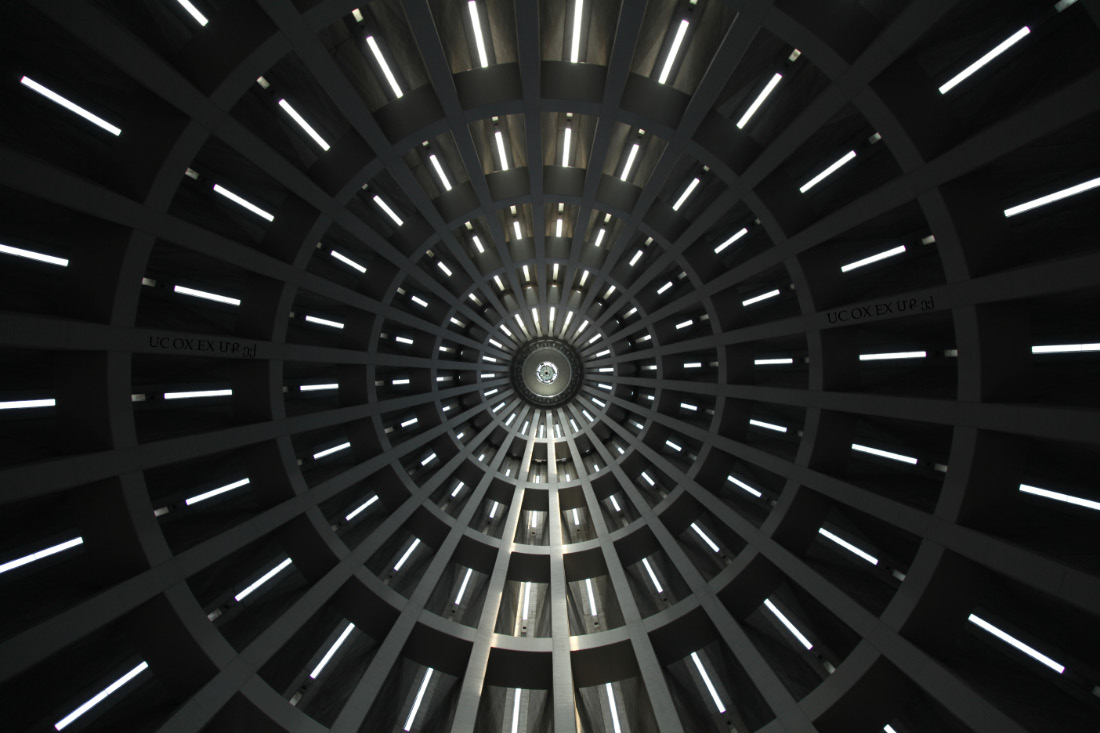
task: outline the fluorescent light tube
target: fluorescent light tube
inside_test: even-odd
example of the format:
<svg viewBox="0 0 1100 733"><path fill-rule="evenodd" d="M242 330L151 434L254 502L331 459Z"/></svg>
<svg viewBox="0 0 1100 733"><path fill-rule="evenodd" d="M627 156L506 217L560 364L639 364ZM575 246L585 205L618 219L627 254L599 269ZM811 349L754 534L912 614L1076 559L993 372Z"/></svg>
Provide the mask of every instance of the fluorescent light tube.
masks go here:
<svg viewBox="0 0 1100 733"><path fill-rule="evenodd" d="M13 409L18 409L42 407L50 407L55 406L56 402L55 398L49 398L45 399L22 400L14 401L0 402L0 410Z"/></svg>
<svg viewBox="0 0 1100 733"><path fill-rule="evenodd" d="M437 262L437 266L446 276L451 277L453 274L450 269L444 262L440 261L441 262Z"/></svg>
<svg viewBox="0 0 1100 733"><path fill-rule="evenodd" d="M659 296L671 288L673 283L670 280L663 285L656 291Z"/></svg>
<svg viewBox="0 0 1100 733"><path fill-rule="evenodd" d="M647 558L643 558L642 563L658 593L663 593L663 589L649 563Z"/></svg>
<svg viewBox="0 0 1100 733"><path fill-rule="evenodd" d="M939 92L943 95L968 78L995 58L1003 53L1030 33L1030 28L1024 26L955 76L939 87Z"/></svg>
<svg viewBox="0 0 1100 733"><path fill-rule="evenodd" d="M571 138L571 128L567 125L564 129L563 136L562 161L561 165L564 167L569 167L569 161ZM559 217L559 228L561 220ZM561 236L560 231L558 236Z"/></svg>
<svg viewBox="0 0 1100 733"><path fill-rule="evenodd" d="M279 99L278 105L305 131L322 150L327 151L331 148L329 145L305 119L284 99Z"/></svg>
<svg viewBox="0 0 1100 733"><path fill-rule="evenodd" d="M967 620L1024 653L1060 674L1064 673L1065 667L1038 651L974 614L970 614Z"/></svg>
<svg viewBox="0 0 1100 733"><path fill-rule="evenodd" d="M836 535L821 527L818 532L823 536L844 548L873 565L878 565L878 559Z"/></svg>
<svg viewBox="0 0 1100 733"><path fill-rule="evenodd" d="M83 118L115 136L120 136L121 128L111 124L89 111L24 75L21 79L21 84L43 96L51 101Z"/></svg>
<svg viewBox="0 0 1100 733"><path fill-rule="evenodd" d="M720 550L719 546L714 543L703 531L696 523L692 523L691 527L702 540L715 552L719 552Z"/></svg>
<svg viewBox="0 0 1100 733"><path fill-rule="evenodd" d="M429 159L435 170L437 175L446 192L452 190L452 187L436 155L434 154L430 154ZM471 1L471 7L474 4L472 0Z"/></svg>
<svg viewBox="0 0 1100 733"><path fill-rule="evenodd" d="M0 253L11 255L64 267L68 265L68 259L61 258L32 251L0 244Z"/></svg>
<svg viewBox="0 0 1100 733"><path fill-rule="evenodd" d="M782 75L776 72L764 88L741 117L737 124L737 129L743 129L751 118L782 79Z"/></svg>
<svg viewBox="0 0 1100 733"><path fill-rule="evenodd" d="M675 60L689 25L689 21L684 18L680 23L658 79L659 84L665 84Z"/></svg>
<svg viewBox="0 0 1100 733"><path fill-rule="evenodd" d="M857 156L854 150L847 153L804 184L799 189L802 194L806 192L847 163Z"/></svg>
<svg viewBox="0 0 1100 733"><path fill-rule="evenodd" d="M530 596L530 591L531 583L527 581L524 585L524 597L522 609L522 620L528 621Z"/></svg>
<svg viewBox="0 0 1100 733"><path fill-rule="evenodd" d="M232 389L222 389L218 390L210 390L194 391L174 392L164 393L164 400L200 398L227 396L232 396Z"/></svg>
<svg viewBox="0 0 1100 733"><path fill-rule="evenodd" d="M366 41L371 51L380 67L396 98L401 98L403 93L379 47L373 36L367 36Z"/></svg>
<svg viewBox="0 0 1100 733"><path fill-rule="evenodd" d="M63 551L83 544L83 537L77 537L58 544L2 564L0 564L0 574Z"/></svg>
<svg viewBox="0 0 1100 733"><path fill-rule="evenodd" d="M897 255L906 251L905 245L899 245L888 250L845 265L841 267L841 272L847 272L872 263Z"/></svg>
<svg viewBox="0 0 1100 733"><path fill-rule="evenodd" d="M613 728L614 733L621 733L621 729L619 721L616 701L611 683L605 683L605 689L608 699Z"/></svg>
<svg viewBox="0 0 1100 733"><path fill-rule="evenodd" d="M378 496L374 495L365 502L350 513L345 518L346 521L350 521L372 505L374 503L378 501Z"/></svg>
<svg viewBox="0 0 1100 733"><path fill-rule="evenodd" d="M746 483L732 476L727 476L727 480L747 492L758 498L762 496L761 492L760 492Z"/></svg>
<svg viewBox="0 0 1100 733"><path fill-rule="evenodd" d="M599 228L596 239L593 245L597 248L599 248L606 233L605 228Z"/></svg>
<svg viewBox="0 0 1100 733"><path fill-rule="evenodd" d="M480 23L476 0L469 0L468 4L469 12L472 24L478 56L481 66L484 68L489 65L487 57L486 48Z"/></svg>
<svg viewBox="0 0 1100 733"><path fill-rule="evenodd" d="M494 134L501 170L505 171L509 170L503 138L502 132L498 129Z"/></svg>
<svg viewBox="0 0 1100 733"><path fill-rule="evenodd" d="M367 268L352 260L346 256L334 250L332 250L330 254L334 258L351 267L361 273L366 273Z"/></svg>
<svg viewBox="0 0 1100 733"><path fill-rule="evenodd" d="M468 568L461 584L454 602L456 605L460 604L465 591L472 574L472 568Z"/></svg>
<svg viewBox="0 0 1100 733"><path fill-rule="evenodd" d="M1004 210L1004 216L1010 217L1069 197L1099 187L1100 183L1100 176L1081 183Z"/></svg>
<svg viewBox="0 0 1100 733"><path fill-rule="evenodd" d="M312 455L313 459L319 459L350 447L350 442L346 442L326 449Z"/></svg>
<svg viewBox="0 0 1100 733"><path fill-rule="evenodd" d="M726 709L699 658L697 652L692 652L691 657L710 694L715 705L719 713L724 713Z"/></svg>
<svg viewBox="0 0 1100 733"><path fill-rule="evenodd" d="M643 254L643 250L638 250L632 257L628 263L630 267L634 267Z"/></svg>
<svg viewBox="0 0 1100 733"><path fill-rule="evenodd" d="M410 297L414 303L421 307L428 307L428 302L418 296L414 295Z"/></svg>
<svg viewBox="0 0 1100 733"><path fill-rule="evenodd" d="M66 727L93 707L148 668L147 662L143 661L141 663L113 682L106 688L81 705L54 725L55 729L59 731Z"/></svg>
<svg viewBox="0 0 1100 733"><path fill-rule="evenodd" d="M484 248L478 236L473 234L472 240L478 253L480 254L484 253Z"/></svg>
<svg viewBox="0 0 1100 733"><path fill-rule="evenodd" d="M628 178L633 165L640 148L640 143L633 143L622 172L620 175L620 180L625 182Z"/></svg>
<svg viewBox="0 0 1100 733"><path fill-rule="evenodd" d="M235 596L234 599L239 602L291 564L292 560L287 558L281 562Z"/></svg>
<svg viewBox="0 0 1100 733"><path fill-rule="evenodd" d="M1085 499L1024 484L1020 484L1018 491L1090 509L1095 510L1100 510L1100 502Z"/></svg>
<svg viewBox="0 0 1100 733"><path fill-rule="evenodd" d="M384 211L395 224L399 227L403 225L403 221L385 201L377 195L373 195L373 200L378 207Z"/></svg>
<svg viewBox="0 0 1100 733"><path fill-rule="evenodd" d="M786 427L753 419L749 419L749 424L761 428L783 433L788 432Z"/></svg>
<svg viewBox="0 0 1100 733"><path fill-rule="evenodd" d="M244 199L238 195L226 189L219 184L213 184L213 190L228 199L249 211L259 216L269 222L274 221L274 215L260 208Z"/></svg>
<svg viewBox="0 0 1100 733"><path fill-rule="evenodd" d="M793 364L793 358L768 358L764 359L754 359L754 365L776 365Z"/></svg>
<svg viewBox="0 0 1100 733"><path fill-rule="evenodd" d="M771 599L765 599L764 604L776 617L798 640L802 644L806 650L812 649L812 643L796 628L792 622L788 620L770 600Z"/></svg>
<svg viewBox="0 0 1100 733"><path fill-rule="evenodd" d="M743 301L743 306L748 306L779 295L781 290L775 289Z"/></svg>
<svg viewBox="0 0 1100 733"><path fill-rule="evenodd" d="M594 617L598 616L594 595L591 578L585 580L591 615Z"/></svg>
<svg viewBox="0 0 1100 733"><path fill-rule="evenodd" d="M208 19L188 0L177 0L178 4L201 26L206 26L208 23Z"/></svg>
<svg viewBox="0 0 1100 733"><path fill-rule="evenodd" d="M609 498L612 504L615 511L620 513L621 509L614 495L611 495Z"/></svg>
<svg viewBox="0 0 1100 733"><path fill-rule="evenodd" d="M560 216L556 221L555 236L559 238L563 236L563 220Z"/></svg>
<svg viewBox="0 0 1100 733"><path fill-rule="evenodd" d="M175 285L174 292L216 302L223 303L235 306L239 306L241 302L239 299L228 297L190 288L185 286Z"/></svg>
<svg viewBox="0 0 1100 733"><path fill-rule="evenodd" d="M421 461L421 466L425 466L432 461L438 456L434 452Z"/></svg>
<svg viewBox="0 0 1100 733"><path fill-rule="evenodd" d="M522 233L521 229L520 224L517 219L513 221L514 233L514 240L517 241L522 239Z"/></svg>
<svg viewBox="0 0 1100 733"><path fill-rule="evenodd" d="M693 324L692 318L687 320L680 323L676 324L675 328L678 330L688 327Z"/></svg>
<svg viewBox="0 0 1100 733"><path fill-rule="evenodd" d="M583 0L576 0L574 8L574 12L570 56L571 63L578 63L579 59L579 50L581 30L582 26Z"/></svg>
<svg viewBox="0 0 1100 733"><path fill-rule="evenodd" d="M320 673L354 629L354 624L349 622L345 629L337 639L326 652L322 658L310 673L310 679L316 679Z"/></svg>
<svg viewBox="0 0 1100 733"><path fill-rule="evenodd" d="M853 443L850 447L854 450L877 456L915 465L919 462L917 458L902 455Z"/></svg>
<svg viewBox="0 0 1100 733"><path fill-rule="evenodd" d="M859 361L891 360L917 358L925 358L928 354L924 351L912 351L910 352L897 352L870 354L859 354Z"/></svg>
<svg viewBox="0 0 1100 733"><path fill-rule="evenodd" d="M410 731L421 703L430 679L433 672L433 668L428 668L425 674L424 678L415 698L412 707L404 725L403 730L407 732Z"/></svg>
<svg viewBox="0 0 1100 733"><path fill-rule="evenodd" d="M418 546L420 542L419 538L415 538L413 542L397 562L394 567L394 571L399 571L408 559L412 553Z"/></svg>
<svg viewBox="0 0 1100 733"><path fill-rule="evenodd" d="M185 500L185 505L190 506L213 497L230 491L250 483L249 478L245 478L211 490L192 497Z"/></svg>
<svg viewBox="0 0 1100 733"><path fill-rule="evenodd" d="M305 315L305 321L316 324L338 329L343 329L344 325L343 323L325 319L310 315Z"/></svg>
<svg viewBox="0 0 1100 733"><path fill-rule="evenodd" d="M683 205L693 192L700 182L700 178L694 178L687 187L672 207L675 212Z"/></svg>
<svg viewBox="0 0 1100 733"><path fill-rule="evenodd" d="M718 254L745 235L747 232L747 228L742 228L728 239L714 249L714 253Z"/></svg>
<svg viewBox="0 0 1100 733"><path fill-rule="evenodd" d="M1093 343L1091 344L1075 344L1053 345L1038 345L1032 347L1032 354L1038 354L1061 353L1072 353L1100 351L1100 343Z"/></svg>

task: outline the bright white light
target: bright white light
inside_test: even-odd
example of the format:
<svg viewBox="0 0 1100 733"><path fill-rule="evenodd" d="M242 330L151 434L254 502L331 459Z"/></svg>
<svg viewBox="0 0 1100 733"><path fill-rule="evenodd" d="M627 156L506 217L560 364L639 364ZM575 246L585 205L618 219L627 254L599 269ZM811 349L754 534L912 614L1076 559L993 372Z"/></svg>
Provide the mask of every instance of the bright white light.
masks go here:
<svg viewBox="0 0 1100 733"><path fill-rule="evenodd" d="M748 424L761 428L783 433L787 433L787 428L783 426L778 425L752 419L750 419Z"/></svg>
<svg viewBox="0 0 1100 733"><path fill-rule="evenodd" d="M754 365L774 365L793 364L793 358L770 358L766 359L754 359Z"/></svg>
<svg viewBox="0 0 1100 733"><path fill-rule="evenodd" d="M877 456L915 465L919 462L917 458L902 455L853 443L850 447L854 450Z"/></svg>
<svg viewBox="0 0 1100 733"><path fill-rule="evenodd" d="M239 593L235 595L234 599L239 602L252 593L265 583L291 564L292 560L287 558L281 562Z"/></svg>
<svg viewBox="0 0 1100 733"><path fill-rule="evenodd" d="M600 247L606 233L606 230L603 228L599 228L596 239L593 245L598 248Z"/></svg>
<svg viewBox="0 0 1100 733"><path fill-rule="evenodd" d="M732 476L727 476L727 480L747 492L758 498L762 496L761 492L760 492L746 483Z"/></svg>
<svg viewBox="0 0 1100 733"><path fill-rule="evenodd" d="M312 458L316 460L327 456L350 447L350 442L346 442L324 450L314 454Z"/></svg>
<svg viewBox="0 0 1100 733"><path fill-rule="evenodd" d="M331 147L302 116L284 99L279 99L278 104L324 151L328 151Z"/></svg>
<svg viewBox="0 0 1100 733"><path fill-rule="evenodd" d="M563 236L563 219L559 217L556 222L555 236L559 238Z"/></svg>
<svg viewBox="0 0 1100 733"><path fill-rule="evenodd" d="M228 297L190 288L183 286L177 285L173 287L174 292L194 297L227 304L235 306L239 306L241 302L239 299Z"/></svg>
<svg viewBox="0 0 1100 733"><path fill-rule="evenodd" d="M450 191L452 187L436 155L434 154L430 154L429 159L435 170L445 190ZM475 5L471 0L471 6Z"/></svg>
<svg viewBox="0 0 1100 733"><path fill-rule="evenodd" d="M859 361L895 360L898 359L925 358L928 354L924 351L912 351L910 352L895 352L871 354L859 354Z"/></svg>
<svg viewBox="0 0 1100 733"><path fill-rule="evenodd" d="M618 717L617 706L611 683L605 683L605 689L607 694L613 726L614 733L621 733L621 729Z"/></svg>
<svg viewBox="0 0 1100 733"><path fill-rule="evenodd" d="M421 461L421 466L425 466L437 457L436 453L433 452L428 456Z"/></svg>
<svg viewBox="0 0 1100 733"><path fill-rule="evenodd" d="M378 207L383 210L398 227L403 226L403 221L385 201L377 195L373 195L373 200Z"/></svg>
<svg viewBox="0 0 1100 733"><path fill-rule="evenodd" d="M899 245L888 250L845 265L841 267L841 272L848 272L857 268L897 255L906 251L905 245Z"/></svg>
<svg viewBox="0 0 1100 733"><path fill-rule="evenodd" d="M575 526L579 526L580 522L578 510L575 507L572 511L572 514ZM568 474L566 474L566 481L570 480Z"/></svg>
<svg viewBox="0 0 1100 733"><path fill-rule="evenodd" d="M689 21L685 19L681 21L657 81L661 84L665 84L680 48L680 47L689 25Z"/></svg>
<svg viewBox="0 0 1100 733"><path fill-rule="evenodd" d="M1031 30L1026 26L1024 26L955 76L939 87L939 93L945 94L963 81L968 78L995 58L1029 34Z"/></svg>
<svg viewBox="0 0 1100 733"><path fill-rule="evenodd" d="M576 0L574 10L570 59L573 64L579 62L579 50L582 22L583 0Z"/></svg>
<svg viewBox="0 0 1100 733"><path fill-rule="evenodd" d="M802 644L806 650L810 650L813 646L811 642L795 627L793 623L789 621L769 599L765 599L764 604L776 617L798 640Z"/></svg>
<svg viewBox="0 0 1100 733"><path fill-rule="evenodd" d="M478 236L473 234L472 240L478 253L480 254L484 253L484 248Z"/></svg>
<svg viewBox="0 0 1100 733"><path fill-rule="evenodd" d="M149 667L146 661L142 662L77 708L54 725L55 729L60 731L135 677Z"/></svg>
<svg viewBox="0 0 1100 733"><path fill-rule="evenodd" d="M741 117L737 124L738 129L743 129L755 113L779 83L782 78L781 74L775 73L764 88Z"/></svg>
<svg viewBox="0 0 1100 733"><path fill-rule="evenodd" d="M852 544L823 528L819 528L819 533L823 536L868 562L874 565L878 565L878 559L860 549Z"/></svg>
<svg viewBox="0 0 1100 733"><path fill-rule="evenodd" d="M441 262L437 262L437 266L446 276L451 277L453 273L450 269L444 262L440 261Z"/></svg>
<svg viewBox="0 0 1100 733"><path fill-rule="evenodd" d="M1064 672L1065 667L1019 640L974 614L970 614L967 620L1024 653L1060 674Z"/></svg>
<svg viewBox="0 0 1100 733"><path fill-rule="evenodd" d="M428 668L425 674L424 678L415 698L408 717L403 728L406 732L410 731L432 674L434 670L432 668Z"/></svg>
<svg viewBox="0 0 1100 733"><path fill-rule="evenodd" d="M643 254L643 250L638 250L631 258L628 264L632 267L636 265L637 261L641 258Z"/></svg>
<svg viewBox="0 0 1100 733"><path fill-rule="evenodd" d="M397 81L373 36L367 36L366 41L379 66L380 66L387 81L390 85L396 98L401 98L403 93Z"/></svg>
<svg viewBox="0 0 1100 733"><path fill-rule="evenodd" d="M494 501L491 507L489 518L492 519L494 518L498 503Z"/></svg>
<svg viewBox="0 0 1100 733"><path fill-rule="evenodd" d="M404 379L396 379L392 380L391 384L395 386L402 386L410 384L410 380L406 378Z"/></svg>
<svg viewBox="0 0 1100 733"><path fill-rule="evenodd" d="M513 238L517 241L522 239L522 233L519 221L514 219L513 224L515 237Z"/></svg>
<svg viewBox="0 0 1100 733"><path fill-rule="evenodd" d="M1044 345L1032 346L1032 354L1065 353L1071 353L1100 351L1100 343L1093 343L1090 344Z"/></svg>
<svg viewBox="0 0 1100 733"><path fill-rule="evenodd" d="M469 0L468 6L472 24L478 56L481 66L484 68L489 65L487 57L486 48L480 23L476 0Z"/></svg>
<svg viewBox="0 0 1100 733"><path fill-rule="evenodd" d="M640 143L634 143L628 155L628 157L623 170L620 176L620 181L626 181L640 149Z"/></svg>
<svg viewBox="0 0 1100 733"><path fill-rule="evenodd" d="M338 329L342 329L345 325L343 323L337 322L331 320L325 319L310 315L306 315L304 321Z"/></svg>
<svg viewBox="0 0 1100 733"><path fill-rule="evenodd" d="M692 523L691 527L706 544L715 552L719 552L720 550L719 546L714 543L703 531L696 523Z"/></svg>
<svg viewBox="0 0 1100 733"><path fill-rule="evenodd" d="M468 568L461 584L454 602L456 605L461 603L462 598L472 575L472 568Z"/></svg>
<svg viewBox="0 0 1100 733"><path fill-rule="evenodd" d="M672 207L675 212L683 205L693 192L700 182L700 178L694 178Z"/></svg>
<svg viewBox="0 0 1100 733"><path fill-rule="evenodd" d="M120 136L121 128L111 124L94 114L28 77L24 76L20 79L22 84L64 108L74 113L104 130L116 136Z"/></svg>
<svg viewBox="0 0 1100 733"><path fill-rule="evenodd" d="M620 512L621 509L614 495L610 495L610 499L614 509L616 512Z"/></svg>
<svg viewBox="0 0 1100 733"><path fill-rule="evenodd" d="M1038 496L1094 510L1100 510L1100 502L1085 499L1024 484L1020 484L1019 491Z"/></svg>
<svg viewBox="0 0 1100 733"><path fill-rule="evenodd" d="M226 189L219 184L213 184L213 190L228 199L249 211L259 216L269 222L274 221L274 216L268 212L247 201L238 195Z"/></svg>
<svg viewBox="0 0 1100 733"><path fill-rule="evenodd" d="M188 0L177 0L180 6L197 22L202 26L206 26L208 23L208 19Z"/></svg>
<svg viewBox="0 0 1100 733"><path fill-rule="evenodd" d="M514 688L512 718L511 733L518 733L521 693L521 688Z"/></svg>
<svg viewBox="0 0 1100 733"><path fill-rule="evenodd" d="M68 265L68 260L66 259L40 253L32 251L0 244L0 253L11 255L64 267Z"/></svg>
<svg viewBox="0 0 1100 733"><path fill-rule="evenodd" d="M407 345L414 345L414 340L410 338L402 336L397 336L394 338L395 342Z"/></svg>
<svg viewBox="0 0 1100 733"><path fill-rule="evenodd" d="M528 621L531 584L530 582L524 582L524 597L522 609L522 620Z"/></svg>
<svg viewBox="0 0 1100 733"><path fill-rule="evenodd" d="M658 594L663 593L663 589L657 578L657 577L650 565L647 558L643 558L642 562Z"/></svg>
<svg viewBox="0 0 1100 733"><path fill-rule="evenodd" d="M568 167L569 163L569 159L571 139L571 127L565 126L563 134L562 163L560 164L564 167ZM561 220L559 217L558 222L559 231L557 236L561 236L560 230L561 224Z"/></svg>
<svg viewBox="0 0 1100 733"><path fill-rule="evenodd" d="M82 544L83 540L82 537L77 537L61 543L8 562L0 564L0 574L63 551Z"/></svg>
<svg viewBox="0 0 1100 733"><path fill-rule="evenodd" d="M411 298L412 302L416 304L421 307L428 307L428 302L419 296L413 295Z"/></svg>
<svg viewBox="0 0 1100 733"><path fill-rule="evenodd" d="M164 400L200 398L211 397L228 396L232 395L232 389L222 389L220 390L188 391L164 393Z"/></svg>
<svg viewBox="0 0 1100 733"><path fill-rule="evenodd" d="M676 324L675 328L678 330L685 328L692 325L692 319L685 320L687 321Z"/></svg>
<svg viewBox="0 0 1100 733"><path fill-rule="evenodd" d="M719 713L724 713L726 709L702 664L696 652L692 652L691 657L697 669L705 684Z"/></svg>
<svg viewBox="0 0 1100 733"><path fill-rule="evenodd" d="M22 400L14 401L0 402L0 410L11 409L17 409L43 407L50 407L55 406L56 400L52 398L44 399Z"/></svg>
<svg viewBox="0 0 1100 733"><path fill-rule="evenodd" d="M399 571L410 556L420 543L419 538L415 538L413 542L394 566L394 571Z"/></svg>
<svg viewBox="0 0 1100 733"><path fill-rule="evenodd" d="M728 239L714 249L714 253L718 254L745 235L747 232L747 228L742 228Z"/></svg>
<svg viewBox="0 0 1100 733"><path fill-rule="evenodd" d="M670 440L666 439L665 444L669 447L678 452L682 451L682 447Z"/></svg>
<svg viewBox="0 0 1100 733"><path fill-rule="evenodd" d="M756 303L779 295L781 290L775 289L743 301L743 306L748 306Z"/></svg>
<svg viewBox="0 0 1100 733"><path fill-rule="evenodd" d="M503 171L507 171L509 168L506 155L502 132L498 130L494 133L501 169Z"/></svg>
<svg viewBox="0 0 1100 733"><path fill-rule="evenodd" d="M371 497L364 503L358 507L346 516L344 520L349 521L360 514L374 503L378 501L378 496L376 495Z"/></svg>
<svg viewBox="0 0 1100 733"><path fill-rule="evenodd" d="M230 491L250 483L249 478L245 478L192 497L185 500L185 505L190 506L213 497Z"/></svg>
<svg viewBox="0 0 1100 733"><path fill-rule="evenodd" d="M315 667L310 673L309 677L315 680L320 673L354 629L354 624L349 622L347 626L338 638L330 647Z"/></svg>
<svg viewBox="0 0 1100 733"><path fill-rule="evenodd" d="M361 273L365 273L368 269L366 267L352 260L346 256L334 250L330 252L331 256L356 270Z"/></svg>
<svg viewBox="0 0 1100 733"><path fill-rule="evenodd" d="M658 295L662 294L671 288L673 283L670 281L667 282L658 289L657 292Z"/></svg>
<svg viewBox="0 0 1100 733"><path fill-rule="evenodd" d="M1010 217L1069 197L1095 188L1100 187L1100 176L1087 181L1016 206L1004 210L1004 216Z"/></svg>
<svg viewBox="0 0 1100 733"><path fill-rule="evenodd" d="M800 192L805 193L847 163L857 156L854 150L847 153L800 187Z"/></svg>
<svg viewBox="0 0 1100 733"><path fill-rule="evenodd" d="M418 419L415 417L400 423L400 427L403 428L408 427L417 423Z"/></svg>

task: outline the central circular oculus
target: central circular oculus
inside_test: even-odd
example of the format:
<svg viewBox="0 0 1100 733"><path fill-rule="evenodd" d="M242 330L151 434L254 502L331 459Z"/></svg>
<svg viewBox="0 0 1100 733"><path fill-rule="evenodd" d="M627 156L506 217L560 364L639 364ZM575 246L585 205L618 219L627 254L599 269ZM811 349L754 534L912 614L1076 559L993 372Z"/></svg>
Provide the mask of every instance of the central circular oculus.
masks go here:
<svg viewBox="0 0 1100 733"><path fill-rule="evenodd" d="M579 355L572 346L560 340L551 338L541 338L530 341L521 347L514 357L511 368L513 387L527 402L542 407L552 407L565 403L576 393L582 380L582 369Z"/></svg>
<svg viewBox="0 0 1100 733"><path fill-rule="evenodd" d="M536 369L536 375L539 381L544 384L553 384L558 375L558 371L553 362L545 361L539 364Z"/></svg>

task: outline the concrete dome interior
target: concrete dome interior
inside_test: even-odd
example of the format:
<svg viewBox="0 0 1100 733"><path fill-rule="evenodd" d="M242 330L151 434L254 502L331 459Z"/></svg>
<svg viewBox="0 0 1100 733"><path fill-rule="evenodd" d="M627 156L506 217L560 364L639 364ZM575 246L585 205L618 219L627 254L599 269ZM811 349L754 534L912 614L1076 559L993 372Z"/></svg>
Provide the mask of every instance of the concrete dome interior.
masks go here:
<svg viewBox="0 0 1100 733"><path fill-rule="evenodd" d="M0 4L0 322L0 598L0 692L7 731L175 731L810 732L1096 731L1100 726L1100 489L1094 476L1100 436L1100 251L1100 2L1092 0L166 0L32 0ZM531 353L530 395L521 394L512 367Z"/></svg>

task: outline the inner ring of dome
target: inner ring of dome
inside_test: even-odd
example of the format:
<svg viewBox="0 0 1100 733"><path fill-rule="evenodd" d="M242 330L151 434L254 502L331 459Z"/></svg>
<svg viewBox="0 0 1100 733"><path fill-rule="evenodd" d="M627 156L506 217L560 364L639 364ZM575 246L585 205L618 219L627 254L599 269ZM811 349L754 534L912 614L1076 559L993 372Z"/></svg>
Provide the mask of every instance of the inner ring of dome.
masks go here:
<svg viewBox="0 0 1100 733"><path fill-rule="evenodd" d="M511 373L513 385L517 393L531 404L543 407L557 406L566 402L575 395L582 381L582 371L580 357L574 348L561 340L549 338L531 340L518 351L513 359Z"/></svg>

